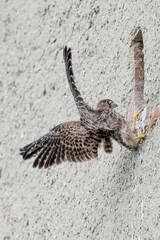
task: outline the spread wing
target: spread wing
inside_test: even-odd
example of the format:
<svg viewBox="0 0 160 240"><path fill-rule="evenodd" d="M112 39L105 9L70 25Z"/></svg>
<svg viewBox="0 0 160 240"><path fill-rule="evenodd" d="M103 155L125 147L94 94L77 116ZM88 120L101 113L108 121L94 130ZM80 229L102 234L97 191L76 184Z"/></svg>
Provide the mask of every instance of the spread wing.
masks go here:
<svg viewBox="0 0 160 240"><path fill-rule="evenodd" d="M65 47L63 51L63 55L65 63L66 69L67 78L69 83L70 88L72 93L77 107L80 115L81 122L87 129L101 130L113 130L119 127L119 122L117 120L116 116L113 116L111 109L109 109L110 111L107 115L102 114L102 115L95 110L91 108L86 104L81 96L81 95L76 86L74 79L74 75L72 67L72 57L71 48L69 48Z"/></svg>
<svg viewBox="0 0 160 240"><path fill-rule="evenodd" d="M71 91L72 93L81 118L87 118L87 116L94 115L96 115L96 112L86 104L81 96L81 95L77 88L74 80L74 76L72 66L72 57L71 48L67 48L67 45L64 49L63 54L66 70L67 77Z"/></svg>
<svg viewBox="0 0 160 240"><path fill-rule="evenodd" d="M20 148L20 153L23 157L23 159L28 159L36 155L36 159L34 160L33 167L39 166L39 168L45 167L46 168L54 164L59 164L62 162L67 160L73 162L78 162L82 161L89 160L98 156L98 147L101 141L100 137L83 127L80 122L70 122L61 124L52 129L49 133L45 135L36 141L28 145L21 149Z"/></svg>

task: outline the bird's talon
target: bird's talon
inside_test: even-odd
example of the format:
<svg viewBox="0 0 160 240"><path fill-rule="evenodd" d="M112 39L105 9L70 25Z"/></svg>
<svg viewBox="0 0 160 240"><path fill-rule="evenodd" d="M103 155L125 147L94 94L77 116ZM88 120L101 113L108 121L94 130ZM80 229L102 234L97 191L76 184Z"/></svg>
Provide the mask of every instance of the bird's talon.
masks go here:
<svg viewBox="0 0 160 240"><path fill-rule="evenodd" d="M143 131L141 128L141 135L133 139L134 140L138 140L138 143L140 143L143 138L144 140L145 136L145 135L147 131L147 127L145 126Z"/></svg>
<svg viewBox="0 0 160 240"><path fill-rule="evenodd" d="M135 115L133 120L134 128L136 124L137 119L138 121L138 116L142 111L143 110L139 110Z"/></svg>

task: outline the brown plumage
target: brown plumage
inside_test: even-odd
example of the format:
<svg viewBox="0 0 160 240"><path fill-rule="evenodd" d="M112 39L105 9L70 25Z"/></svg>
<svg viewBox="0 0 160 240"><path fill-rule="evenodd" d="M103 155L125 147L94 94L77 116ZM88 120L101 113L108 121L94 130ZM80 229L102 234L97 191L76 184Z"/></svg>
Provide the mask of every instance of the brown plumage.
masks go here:
<svg viewBox="0 0 160 240"><path fill-rule="evenodd" d="M67 160L71 162L79 162L89 160L98 157L98 148L101 143L103 143L103 146L106 153L112 153L112 138L127 148L133 150L137 148L137 142L133 139L135 136L134 132L130 129L129 124L122 116L114 111L114 109L117 105L113 103L113 101L109 99L104 99L98 102L96 109L92 109L86 104L82 98L80 93L77 88L74 80L74 76L72 68L72 57L70 48L65 47L63 53L66 69L67 77L70 87L72 93L77 107L80 115L80 121L74 121L63 123L55 127L48 133L42 137L21 149L20 148L20 153L23 157L23 159L28 159L36 155L36 159L34 160L33 167L46 168L54 164L59 164L62 162Z"/></svg>

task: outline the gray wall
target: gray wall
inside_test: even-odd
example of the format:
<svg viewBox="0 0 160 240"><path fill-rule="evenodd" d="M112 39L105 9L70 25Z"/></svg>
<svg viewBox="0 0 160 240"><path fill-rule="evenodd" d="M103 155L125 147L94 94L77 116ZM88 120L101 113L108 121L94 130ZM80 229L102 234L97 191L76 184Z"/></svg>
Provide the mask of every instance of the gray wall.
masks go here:
<svg viewBox="0 0 160 240"><path fill-rule="evenodd" d="M133 62L131 44L137 27L141 27L144 39L145 69L145 93L149 99L149 115L153 113L155 108L160 102L160 0L126 1L122 0L102 1L40 1L11 0L13 1L1 1L0 10L0 134L0 239L6 240L47 239L71 240L80 239L112 239L160 239L160 121L158 121L154 129L150 131L137 152L133 153L114 142L114 152L108 156L101 148L98 159L89 162L75 164L65 163L46 170L32 169L33 160L25 161L19 156L19 148L34 140L45 133L55 125L65 121L78 120L79 116L67 83L62 55L63 45L68 44L73 48L73 64L77 85L86 101L94 107L101 98L112 98L119 106L117 110L129 119L130 115L133 84ZM40 70L34 67L38 60Z"/></svg>

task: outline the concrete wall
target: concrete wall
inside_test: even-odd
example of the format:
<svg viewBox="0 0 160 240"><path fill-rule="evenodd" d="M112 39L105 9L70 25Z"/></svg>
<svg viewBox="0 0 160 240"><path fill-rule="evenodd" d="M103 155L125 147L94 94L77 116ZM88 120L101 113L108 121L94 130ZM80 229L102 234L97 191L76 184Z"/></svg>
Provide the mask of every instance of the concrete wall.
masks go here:
<svg viewBox="0 0 160 240"><path fill-rule="evenodd" d="M140 26L143 33L145 61L145 93L149 99L149 113L152 114L155 108L160 102L160 0L126 1L122 0L102 1L70 1L41 1L8 0L0 2L0 117L0 230L0 239L7 240L18 239L22 240L31 239L37 240L52 239L66 240L85 239L115 240L128 239L160 239L160 121L158 121L154 129L149 132L147 137L140 147L138 152L133 153L114 142L114 151L110 156L100 150L98 159L89 162L75 164L65 163L46 170L32 169L33 160L25 161L19 156L19 148L41 136L58 123L71 120L78 120L79 116L67 83L62 55L62 48L67 44L73 48L73 65L77 84L84 98L91 106L95 106L98 100L105 98L112 98L119 106L117 110L126 117L130 117L133 82L133 60L132 51L130 46L135 34L136 29Z"/></svg>

